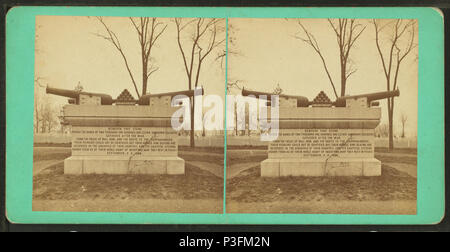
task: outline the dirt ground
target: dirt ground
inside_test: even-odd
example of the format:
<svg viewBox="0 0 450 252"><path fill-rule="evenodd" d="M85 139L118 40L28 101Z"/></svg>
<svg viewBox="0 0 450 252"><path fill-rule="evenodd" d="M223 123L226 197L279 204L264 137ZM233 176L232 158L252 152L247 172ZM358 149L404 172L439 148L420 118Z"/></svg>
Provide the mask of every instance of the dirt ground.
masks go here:
<svg viewBox="0 0 450 252"><path fill-rule="evenodd" d="M33 200L33 211L52 211L75 212L121 212L144 213L223 213L223 204L222 199L150 199L116 199L113 201L106 199L91 200L87 199L69 200Z"/></svg>
<svg viewBox="0 0 450 252"><path fill-rule="evenodd" d="M186 175L64 175L62 161L71 155L70 146L40 146L34 150L33 211L82 211L97 212L101 211L122 212L166 212L189 213L222 213L223 201L223 159L223 149L180 148L179 156L186 160ZM266 151L262 148L241 150L232 147L227 156L227 213L264 213L383 214L416 214L417 178L417 155L415 150L397 150L390 152L384 149L377 149L374 156L383 162L381 177L299 177L261 178L259 163L267 157Z"/></svg>
<svg viewBox="0 0 450 252"><path fill-rule="evenodd" d="M323 200L321 201L281 201L244 203L235 201L227 202L227 213L275 213L292 214L297 213L304 214L349 214L368 215L372 214L381 215L416 215L416 201L410 200L369 201L354 201L350 200L332 201Z"/></svg>
<svg viewBox="0 0 450 252"><path fill-rule="evenodd" d="M232 151L227 154L227 174L240 166L246 165L252 168L241 171L227 181L227 212L254 213L310 213L361 214L416 214L417 184L417 160L415 150L400 150L389 153L383 150L376 150L375 156L382 162L382 176L376 177L292 177L266 178L260 177L260 162L268 157L264 152L259 152L250 157L243 152Z"/></svg>
<svg viewBox="0 0 450 252"><path fill-rule="evenodd" d="M180 151L180 156L186 160L185 175L108 175L104 174L76 175L63 175L63 159L70 157L70 148L52 147L35 148L34 158L33 197L33 211L124 211L151 212L190 212L221 213L223 204L223 179L209 171L190 164L190 160L197 160L223 167L223 156L213 151L208 154L201 154L202 150L192 150ZM46 163L50 163L50 167L41 167Z"/></svg>

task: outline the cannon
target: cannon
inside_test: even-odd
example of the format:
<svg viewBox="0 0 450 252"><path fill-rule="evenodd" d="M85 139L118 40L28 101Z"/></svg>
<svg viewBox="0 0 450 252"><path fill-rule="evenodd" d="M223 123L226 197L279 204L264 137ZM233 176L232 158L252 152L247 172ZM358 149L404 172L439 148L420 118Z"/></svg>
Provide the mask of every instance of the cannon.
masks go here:
<svg viewBox="0 0 450 252"><path fill-rule="evenodd" d="M297 107L307 107L311 104L308 99L308 98L301 96L294 96L279 94L281 95L277 95L281 98L290 99L295 99L297 102ZM272 96L277 94L261 92L256 91L252 91L243 89L242 92L242 96L258 96L259 98L263 98L260 96L264 96L266 97L268 101L270 101Z"/></svg>
<svg viewBox="0 0 450 252"><path fill-rule="evenodd" d="M244 90L241 95L261 98L260 106L271 106L270 110L259 110L260 122L255 128L265 132L270 132L270 137L263 139L261 134L261 141L268 141L268 158L260 163L260 173L262 177L301 176L378 176L382 174L381 161L375 158L374 130L380 123L383 108L378 107L377 100L395 97L401 95L398 90L339 97L333 102L322 90L311 102L304 96L279 95L279 104L269 104L275 94ZM249 105L249 129L251 124L250 107Z"/></svg>
<svg viewBox="0 0 450 252"><path fill-rule="evenodd" d="M398 90L373 93L364 94L352 96L345 96L337 98L335 102L332 104L336 107L344 107L348 106L347 101L352 100L359 100L366 103L366 106L369 107L371 106L373 101L399 96L401 92L397 89Z"/></svg>
<svg viewBox="0 0 450 252"><path fill-rule="evenodd" d="M70 98L69 101L70 104L83 105L89 104L92 105L114 105L112 104L121 105L150 105L150 100L153 98L157 98L166 97L171 99L178 95L184 95L190 97L196 96L196 91L192 90L155 94L148 94L141 96L138 100L134 99L130 93L126 89L116 98L118 99L113 99L110 95L98 93L92 93L73 90L69 90L56 88L46 87L46 93ZM202 87L198 94L198 95L202 95L205 93Z"/></svg>
<svg viewBox="0 0 450 252"><path fill-rule="evenodd" d="M380 104L374 101L388 98L395 97L400 95L400 91L398 90L373 93L364 94L352 96L345 96L337 98L333 103L326 95L322 90L313 101L309 101L308 98L302 96L282 95L284 94L277 95L281 98L290 99L295 99L298 107L308 107L311 105L315 107L351 107L356 106L365 107L369 107ZM275 94L255 91L251 91L243 89L241 94L244 96L257 96L260 98L266 98L269 102L272 96L277 94Z"/></svg>
<svg viewBox="0 0 450 252"><path fill-rule="evenodd" d="M92 93L73 90L69 90L56 88L47 87L46 89L46 93L70 98L68 103L80 105L81 104L91 104L112 105L114 101L110 95L97 93Z"/></svg>
<svg viewBox="0 0 450 252"><path fill-rule="evenodd" d="M204 90L202 87L201 90L197 92L199 92L199 94L196 94L196 90L195 92L194 90L189 90L174 92L163 93L157 94L148 94L141 96L137 102L138 105L149 105L150 99L153 98L170 97L171 99L174 97L178 95L184 95L190 97L197 95L202 95L204 94Z"/></svg>

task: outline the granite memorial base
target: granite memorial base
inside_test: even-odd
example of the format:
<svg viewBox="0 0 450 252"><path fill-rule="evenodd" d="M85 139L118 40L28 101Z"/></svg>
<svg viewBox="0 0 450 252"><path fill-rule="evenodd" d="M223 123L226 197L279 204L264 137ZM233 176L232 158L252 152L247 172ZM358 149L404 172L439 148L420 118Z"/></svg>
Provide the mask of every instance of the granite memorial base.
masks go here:
<svg viewBox="0 0 450 252"><path fill-rule="evenodd" d="M185 174L185 161L178 157L151 157L137 156L130 159L129 157L113 156L115 157L107 156L73 156L64 160L64 173L67 174L140 174L166 174L170 175Z"/></svg>
<svg viewBox="0 0 450 252"><path fill-rule="evenodd" d="M261 177L304 176L381 176L381 162L375 158L361 159L329 158L331 159L319 158L310 158L306 159L267 159L261 163Z"/></svg>
<svg viewBox="0 0 450 252"><path fill-rule="evenodd" d="M153 109L147 106L100 106L78 105L65 105L65 119L72 124L72 156L64 160L64 174L166 174L173 175L185 173L185 161L178 156L177 132L170 128L170 122L167 118L172 111L168 111L163 108Z"/></svg>
<svg viewBox="0 0 450 252"><path fill-rule="evenodd" d="M269 158L261 163L261 177L267 177L300 176L381 176L381 162L374 157L374 148L373 129L285 129L280 131L279 138L269 144L268 154Z"/></svg>

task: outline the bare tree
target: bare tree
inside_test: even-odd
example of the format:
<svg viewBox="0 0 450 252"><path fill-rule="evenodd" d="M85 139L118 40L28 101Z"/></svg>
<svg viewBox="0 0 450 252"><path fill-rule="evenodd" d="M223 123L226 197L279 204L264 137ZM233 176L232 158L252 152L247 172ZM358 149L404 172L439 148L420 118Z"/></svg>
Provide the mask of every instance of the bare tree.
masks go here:
<svg viewBox="0 0 450 252"><path fill-rule="evenodd" d="M34 129L35 133L49 133L53 131L58 124L58 112L56 107L49 98L43 91L46 87L44 81L48 78L41 76L37 71L34 80ZM46 53L42 48L40 38L40 30L42 27L42 25L36 25L35 42L35 53L36 57L40 56Z"/></svg>
<svg viewBox="0 0 450 252"><path fill-rule="evenodd" d="M350 51L354 46L356 41L365 29L365 27L355 21L355 19L328 19L328 23L329 23L336 36L336 40L338 45L340 58L340 83L341 89L340 96L345 96L348 78L357 71L353 65L350 59ZM314 35L306 29L306 27L299 21L297 22L306 37L300 37L296 36L296 38L301 40L311 46L321 59L323 66L337 99L338 95L335 83L332 78L326 60L318 43Z"/></svg>
<svg viewBox="0 0 450 252"><path fill-rule="evenodd" d="M225 41L225 37L222 34L224 30L220 25L221 19L212 18L208 19L203 18L187 19L175 18L174 20L177 31L177 41L187 78L187 80L189 91L198 87L202 66L206 59L211 53L215 49ZM191 112L191 126L190 143L191 147L195 147L194 130L194 121L195 99L192 99ZM183 41L183 33L187 34L189 41ZM188 47L187 49L183 47Z"/></svg>
<svg viewBox="0 0 450 252"><path fill-rule="evenodd" d="M398 77L401 64L406 57L411 53L412 49L416 47L415 41L415 20L403 20L399 19L392 22L388 22L383 25L377 20L372 20L375 30L375 43L380 57L386 81L386 90L389 91L396 90L398 86ZM387 99L388 105L389 135L389 150L394 149L393 140L393 126L394 104L394 97ZM387 51L383 53L383 48L381 44L381 32L388 27L392 28L388 32L389 38L384 42Z"/></svg>
<svg viewBox="0 0 450 252"><path fill-rule="evenodd" d="M164 23L158 21L157 18L142 17L138 18L134 18L130 17L129 19L136 32L139 44L141 56L142 74L142 90L139 94L137 83L130 68L128 60L125 54L118 37L105 22L102 17L97 17L97 19L102 25L107 35L97 34L96 35L110 42L119 53L123 60L128 73L133 84L138 97L147 94L148 80L151 75L159 69L152 64L152 58L151 56L152 50L156 43L167 27Z"/></svg>
<svg viewBox="0 0 450 252"><path fill-rule="evenodd" d="M401 137L404 138L405 136L405 126L408 118L406 114L404 113L402 113L401 116L402 129L402 133Z"/></svg>
<svg viewBox="0 0 450 252"><path fill-rule="evenodd" d="M40 119L41 121L40 114L40 109L39 102L40 104L39 90L40 92L39 88L41 85L42 78L40 77L36 77L34 81L35 82L34 89L34 114L35 128L35 132L38 133L39 133L40 125Z"/></svg>
<svg viewBox="0 0 450 252"><path fill-rule="evenodd" d="M215 60L220 60L222 70L225 70L225 66L226 58L241 56L243 56L242 52L238 49L237 40L237 33L239 30L233 23L229 23L227 28L228 44L227 48L219 52ZM229 70L227 78L227 93L229 94L238 93L238 95L245 86L241 83L245 82L241 79L233 78L230 74ZM237 105L238 104L234 103L234 109L233 107L234 112L235 130L235 135L238 136L239 134L237 124L238 126L238 116Z"/></svg>
<svg viewBox="0 0 450 252"><path fill-rule="evenodd" d="M37 75L34 80L34 127L35 133L39 133L40 125L39 126L40 118L40 112L39 108L40 94L39 95L40 89L38 89L42 86L41 81L42 83L43 78L38 75ZM35 56L37 59L41 53L42 55L42 50L40 44L40 31L42 27L42 25L36 25L35 40Z"/></svg>
<svg viewBox="0 0 450 252"><path fill-rule="evenodd" d="M39 104L37 105L38 109L36 109L37 113L36 122L36 133L48 133L52 132L57 124L58 120L57 116L57 112L56 108L52 105L51 101L49 101L48 97L44 96L39 100Z"/></svg>
<svg viewBox="0 0 450 252"><path fill-rule="evenodd" d="M243 56L243 54L237 47L237 42L236 44L237 38L237 33L239 30L236 26L231 23L230 23L227 28L228 43L228 47L220 51L217 55L215 60L220 60L220 64L222 69L223 70L225 66L225 61L226 57L237 56Z"/></svg>
<svg viewBox="0 0 450 252"><path fill-rule="evenodd" d="M237 81L228 82L227 85L227 93L230 94L234 92L232 91L239 91L243 89L243 88L244 87L239 85L240 80L235 80ZM238 123L237 106L236 102L235 104L234 102L234 109L233 107L234 112L235 130L235 135L238 136L238 126L237 128Z"/></svg>

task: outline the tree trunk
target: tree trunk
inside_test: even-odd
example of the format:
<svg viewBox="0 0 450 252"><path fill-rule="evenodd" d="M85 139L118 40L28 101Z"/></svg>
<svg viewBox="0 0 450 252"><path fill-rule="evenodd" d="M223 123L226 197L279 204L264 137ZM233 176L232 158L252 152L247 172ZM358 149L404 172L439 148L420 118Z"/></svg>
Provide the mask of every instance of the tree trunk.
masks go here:
<svg viewBox="0 0 450 252"><path fill-rule="evenodd" d="M42 121L41 129L41 133L45 133L46 125L46 121L44 118Z"/></svg>
<svg viewBox="0 0 450 252"><path fill-rule="evenodd" d="M39 133L39 116L37 106L37 104L35 104L36 110L35 114L36 113L35 121L36 119L36 133Z"/></svg>
<svg viewBox="0 0 450 252"><path fill-rule="evenodd" d="M194 120L195 110L195 97L192 98L191 115L191 126L190 143L190 147L194 148L195 146L195 127L194 129L195 124Z"/></svg>
<svg viewBox="0 0 450 252"><path fill-rule="evenodd" d="M390 101L388 105L388 111L389 129L389 151L392 151L394 148L393 128L393 121L394 103L394 99L392 98L388 98Z"/></svg>
<svg viewBox="0 0 450 252"><path fill-rule="evenodd" d="M142 94L144 95L147 94L147 84L146 82L143 86Z"/></svg>
<svg viewBox="0 0 450 252"><path fill-rule="evenodd" d="M147 63L144 62L144 56L142 56L142 62L143 60L142 68L143 66L142 73L142 91L141 95L145 95L147 91L147 78L148 80L147 71ZM144 54L145 53L143 49L142 50L142 54Z"/></svg>
<svg viewBox="0 0 450 252"><path fill-rule="evenodd" d="M392 115L389 115L389 149L391 152L394 148L393 141L393 128Z"/></svg>
<svg viewBox="0 0 450 252"><path fill-rule="evenodd" d="M346 88L346 75L345 71L346 73L345 65L341 65L341 97L345 96Z"/></svg>
<svg viewBox="0 0 450 252"><path fill-rule="evenodd" d="M142 95L145 95L147 92L147 80L145 77L143 80Z"/></svg>

